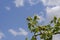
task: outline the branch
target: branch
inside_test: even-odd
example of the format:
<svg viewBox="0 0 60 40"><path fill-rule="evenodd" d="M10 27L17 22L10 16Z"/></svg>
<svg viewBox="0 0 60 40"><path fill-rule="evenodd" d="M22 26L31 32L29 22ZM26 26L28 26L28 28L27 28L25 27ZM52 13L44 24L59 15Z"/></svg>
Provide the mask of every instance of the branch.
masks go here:
<svg viewBox="0 0 60 40"><path fill-rule="evenodd" d="M60 34L60 32L56 32L58 33L53 33L56 34Z"/></svg>
<svg viewBox="0 0 60 40"><path fill-rule="evenodd" d="M38 34L34 35L35 36L41 35L43 33Z"/></svg>

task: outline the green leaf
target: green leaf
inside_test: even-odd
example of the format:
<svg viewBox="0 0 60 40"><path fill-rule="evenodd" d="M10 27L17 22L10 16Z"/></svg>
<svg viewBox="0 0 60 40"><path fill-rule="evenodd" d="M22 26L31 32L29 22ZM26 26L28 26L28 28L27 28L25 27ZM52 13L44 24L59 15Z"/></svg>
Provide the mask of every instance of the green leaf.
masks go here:
<svg viewBox="0 0 60 40"><path fill-rule="evenodd" d="M27 36L25 40L28 40Z"/></svg>
<svg viewBox="0 0 60 40"><path fill-rule="evenodd" d="M53 23L53 21L52 19L50 23Z"/></svg>
<svg viewBox="0 0 60 40"><path fill-rule="evenodd" d="M35 14L34 19L35 20L37 20L37 16Z"/></svg>
<svg viewBox="0 0 60 40"><path fill-rule="evenodd" d="M28 17L27 20L30 21L33 19L30 17Z"/></svg>
<svg viewBox="0 0 60 40"><path fill-rule="evenodd" d="M43 35L40 35L40 38L43 39Z"/></svg>
<svg viewBox="0 0 60 40"><path fill-rule="evenodd" d="M54 20L57 20L57 17L54 17Z"/></svg>
<svg viewBox="0 0 60 40"><path fill-rule="evenodd" d="M42 26L42 30L46 30L46 27L44 26Z"/></svg>
<svg viewBox="0 0 60 40"><path fill-rule="evenodd" d="M31 24L29 22L28 25L29 30L31 30Z"/></svg>
<svg viewBox="0 0 60 40"><path fill-rule="evenodd" d="M59 24L60 22L60 17L58 20Z"/></svg>
<svg viewBox="0 0 60 40"><path fill-rule="evenodd" d="M32 24L35 25L37 24L37 21L33 21Z"/></svg>
<svg viewBox="0 0 60 40"><path fill-rule="evenodd" d="M55 16L53 21L55 22L53 23L56 23L57 18Z"/></svg>
<svg viewBox="0 0 60 40"><path fill-rule="evenodd" d="M37 40L33 35L31 40Z"/></svg>
<svg viewBox="0 0 60 40"><path fill-rule="evenodd" d="M39 27L35 28L35 33L39 32L39 28L37 28Z"/></svg>

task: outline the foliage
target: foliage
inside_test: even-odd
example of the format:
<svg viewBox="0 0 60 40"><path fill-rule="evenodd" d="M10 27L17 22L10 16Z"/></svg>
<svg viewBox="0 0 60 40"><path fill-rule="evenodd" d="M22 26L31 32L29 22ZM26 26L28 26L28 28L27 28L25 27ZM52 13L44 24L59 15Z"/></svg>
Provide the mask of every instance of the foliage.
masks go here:
<svg viewBox="0 0 60 40"><path fill-rule="evenodd" d="M47 40L52 40L52 35L59 34L60 34L60 18L53 17L55 18L52 20L51 21L49 24L41 26L42 25L38 25L38 20L40 20L40 18L36 15L32 18L33 17L29 17L27 18L28 24L28 29L32 32L30 33L34 33L34 34L31 39L32 40L37 40L37 36L38 36L42 39ZM52 25L53 23L53 27Z"/></svg>

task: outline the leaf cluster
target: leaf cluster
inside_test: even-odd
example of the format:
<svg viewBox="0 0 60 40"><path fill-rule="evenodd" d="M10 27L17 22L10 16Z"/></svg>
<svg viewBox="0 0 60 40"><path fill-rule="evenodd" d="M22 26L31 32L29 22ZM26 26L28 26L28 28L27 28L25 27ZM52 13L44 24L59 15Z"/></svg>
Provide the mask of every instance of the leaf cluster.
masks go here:
<svg viewBox="0 0 60 40"><path fill-rule="evenodd" d="M48 24L43 26L39 25L38 26L38 21L36 21L41 19L36 15L32 18L33 17L29 17L27 18L28 24L28 28L33 34L34 32L34 34L31 39L32 40L37 40L37 36L38 36L42 39L47 40L52 40L52 36L56 34L60 34L60 18L54 17L52 21L51 19L51 22ZM54 26L52 26L53 23Z"/></svg>

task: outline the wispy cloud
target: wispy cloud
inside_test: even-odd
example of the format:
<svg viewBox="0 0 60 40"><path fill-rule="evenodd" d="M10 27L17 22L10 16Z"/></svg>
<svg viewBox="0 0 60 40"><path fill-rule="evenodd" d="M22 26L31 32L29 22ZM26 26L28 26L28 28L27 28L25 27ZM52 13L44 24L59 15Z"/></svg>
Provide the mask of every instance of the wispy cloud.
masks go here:
<svg viewBox="0 0 60 40"><path fill-rule="evenodd" d="M14 2L16 6L17 7L24 6L24 0L15 0Z"/></svg>
<svg viewBox="0 0 60 40"><path fill-rule="evenodd" d="M60 0L56 1L58 0L41 0L45 6L56 6L60 5Z"/></svg>
<svg viewBox="0 0 60 40"><path fill-rule="evenodd" d="M15 30L11 29L8 30L12 35L16 36L17 34L17 32Z"/></svg>
<svg viewBox="0 0 60 40"><path fill-rule="evenodd" d="M21 28L18 29L21 31L18 32L12 29L9 29L9 31L12 35L16 36L21 35L25 36L28 35L28 32Z"/></svg>
<svg viewBox="0 0 60 40"><path fill-rule="evenodd" d="M26 2L30 4L32 7L32 5L36 5L36 4L40 3L40 0L26 0L28 1L22 0L14 0L14 5L15 3L16 7L19 7L24 6L24 5Z"/></svg>
<svg viewBox="0 0 60 40"><path fill-rule="evenodd" d="M4 38L5 36L1 31L0 34L0 39Z"/></svg>
<svg viewBox="0 0 60 40"><path fill-rule="evenodd" d="M41 0L29 0L29 2L31 6L34 5L38 4L40 1Z"/></svg>
<svg viewBox="0 0 60 40"><path fill-rule="evenodd" d="M17 34L24 35L26 35L24 36L28 35L28 32L21 28L19 28L20 32Z"/></svg>
<svg viewBox="0 0 60 40"><path fill-rule="evenodd" d="M9 11L11 8L8 6L6 6L5 9Z"/></svg>

